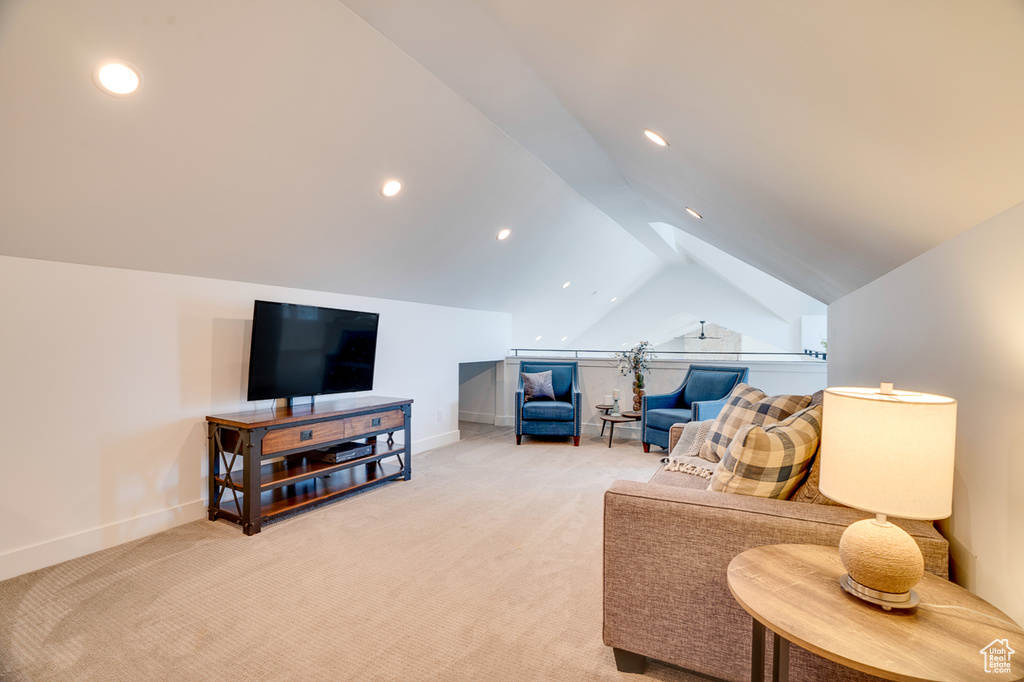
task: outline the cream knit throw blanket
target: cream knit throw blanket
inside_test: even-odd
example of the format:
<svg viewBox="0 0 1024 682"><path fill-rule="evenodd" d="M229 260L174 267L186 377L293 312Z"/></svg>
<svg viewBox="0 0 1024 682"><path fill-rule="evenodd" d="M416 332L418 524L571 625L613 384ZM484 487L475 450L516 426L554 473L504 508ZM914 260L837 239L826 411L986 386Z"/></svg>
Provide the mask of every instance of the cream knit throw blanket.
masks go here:
<svg viewBox="0 0 1024 682"><path fill-rule="evenodd" d="M701 465L690 462L682 463L674 463L670 462L665 469L669 471L676 471L697 476L706 479L712 479L713 469L705 468Z"/></svg>
<svg viewBox="0 0 1024 682"><path fill-rule="evenodd" d="M715 464L702 459L697 456L710 430L713 420L704 420L704 421L687 423L680 438L670 454L664 470L686 473L707 479L711 478Z"/></svg>

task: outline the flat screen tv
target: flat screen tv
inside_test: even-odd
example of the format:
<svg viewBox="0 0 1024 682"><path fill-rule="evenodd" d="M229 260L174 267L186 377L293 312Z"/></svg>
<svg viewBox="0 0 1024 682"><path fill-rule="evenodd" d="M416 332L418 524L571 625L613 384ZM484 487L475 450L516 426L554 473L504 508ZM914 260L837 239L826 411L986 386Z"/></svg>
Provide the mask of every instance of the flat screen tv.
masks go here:
<svg viewBox="0 0 1024 682"><path fill-rule="evenodd" d="M254 310L248 382L248 400L252 401L372 390L379 314L373 313L256 300Z"/></svg>

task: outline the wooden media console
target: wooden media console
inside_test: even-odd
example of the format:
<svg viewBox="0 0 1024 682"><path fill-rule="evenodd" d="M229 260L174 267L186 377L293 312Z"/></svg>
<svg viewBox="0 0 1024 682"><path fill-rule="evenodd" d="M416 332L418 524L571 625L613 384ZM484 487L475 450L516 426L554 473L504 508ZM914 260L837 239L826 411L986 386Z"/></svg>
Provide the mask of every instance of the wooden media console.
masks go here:
<svg viewBox="0 0 1024 682"><path fill-rule="evenodd" d="M209 520L223 518L240 525L247 536L260 532L263 522L308 509L351 493L401 478L408 481L411 476L411 399L360 397L308 405L280 407L207 417L209 448ZM369 448L369 453L335 463L323 461L323 449L362 440ZM404 433L403 444L395 444L393 434L401 429ZM388 434L387 442L378 442L377 436Z"/></svg>

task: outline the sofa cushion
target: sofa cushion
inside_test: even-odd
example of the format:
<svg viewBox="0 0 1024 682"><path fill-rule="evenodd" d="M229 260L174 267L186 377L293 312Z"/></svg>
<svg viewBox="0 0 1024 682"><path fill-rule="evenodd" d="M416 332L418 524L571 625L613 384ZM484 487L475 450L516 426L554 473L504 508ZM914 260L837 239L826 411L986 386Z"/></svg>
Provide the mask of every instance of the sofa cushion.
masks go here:
<svg viewBox="0 0 1024 682"><path fill-rule="evenodd" d="M532 421L570 421L574 420L573 404L559 401L544 400L546 401L533 401L525 403L522 408L522 419Z"/></svg>
<svg viewBox="0 0 1024 682"><path fill-rule="evenodd" d="M741 428L731 442L724 457L715 467L709 490L786 500L803 480L809 471L820 441L822 407L812 405L783 420L766 426L748 425Z"/></svg>
<svg viewBox="0 0 1024 682"><path fill-rule="evenodd" d="M555 396L552 384L552 371L543 371L545 372L531 373L522 372L522 376L525 401L538 400L554 400Z"/></svg>
<svg viewBox="0 0 1024 682"><path fill-rule="evenodd" d="M805 395L781 395L768 397L761 391L745 384L739 384L732 392L724 407L714 421L699 454L703 458L714 463L720 461L725 454L731 441L741 427L748 425L761 426L780 421L809 405L810 397Z"/></svg>
<svg viewBox="0 0 1024 682"><path fill-rule="evenodd" d="M673 424L689 422L692 417L692 410L679 408L660 408L646 410L646 427L668 431Z"/></svg>

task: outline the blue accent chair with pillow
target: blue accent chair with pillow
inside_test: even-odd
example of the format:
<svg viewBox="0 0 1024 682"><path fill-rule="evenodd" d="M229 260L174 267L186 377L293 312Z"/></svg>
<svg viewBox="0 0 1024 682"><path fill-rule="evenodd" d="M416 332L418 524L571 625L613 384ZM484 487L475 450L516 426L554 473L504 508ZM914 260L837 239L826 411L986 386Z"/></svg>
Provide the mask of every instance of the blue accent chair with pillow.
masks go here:
<svg viewBox="0 0 1024 682"><path fill-rule="evenodd" d="M641 404L641 436L644 452L649 452L652 444L667 449L669 444L669 430L673 424L714 419L725 405L728 396L735 386L746 382L750 368L695 365L690 365L682 385L671 393L642 396Z"/></svg>
<svg viewBox="0 0 1024 682"><path fill-rule="evenodd" d="M575 446L579 445L581 429L581 392L578 387L578 367L576 362L523 361L520 365L518 388L515 394L516 442L520 445L523 435L573 436ZM551 371L551 387L553 398L528 399L528 393L524 386L523 374L536 374Z"/></svg>

